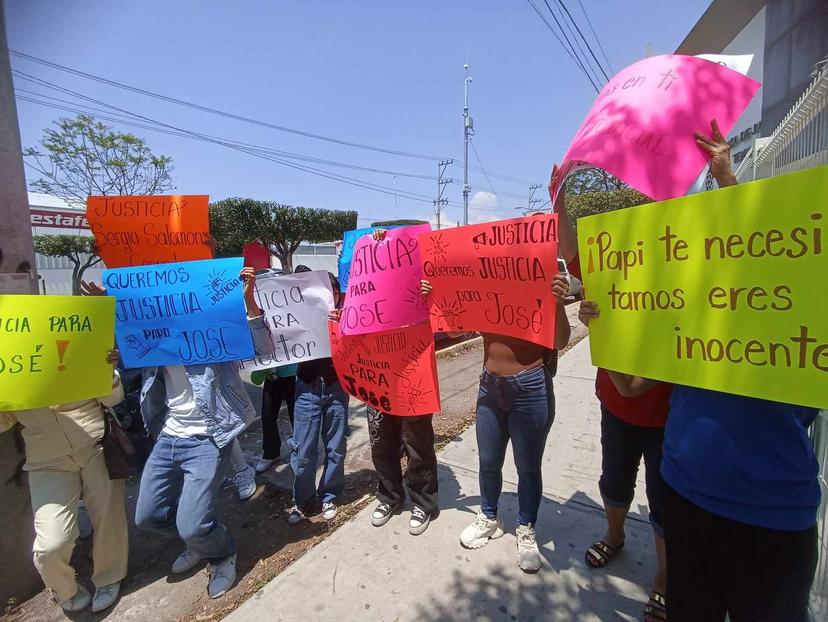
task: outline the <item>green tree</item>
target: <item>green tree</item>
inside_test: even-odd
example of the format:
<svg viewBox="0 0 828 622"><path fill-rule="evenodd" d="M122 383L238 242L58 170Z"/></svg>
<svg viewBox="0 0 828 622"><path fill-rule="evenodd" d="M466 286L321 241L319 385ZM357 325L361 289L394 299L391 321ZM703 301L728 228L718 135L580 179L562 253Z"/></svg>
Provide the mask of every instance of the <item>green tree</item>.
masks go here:
<svg viewBox="0 0 828 622"><path fill-rule="evenodd" d="M37 147L29 147L23 152L29 164L42 176L29 185L32 190L60 197L67 201L85 203L88 195L149 195L162 193L172 188L171 158L163 155L154 155L142 139L128 133L119 133L88 115L81 114L73 119L63 118L55 122L56 128L46 128Z"/></svg>
<svg viewBox="0 0 828 622"><path fill-rule="evenodd" d="M428 224L428 221L423 220L411 219L398 219L396 220L376 221L371 224L371 227L405 226L417 225L422 224Z"/></svg>
<svg viewBox="0 0 828 622"><path fill-rule="evenodd" d="M629 186L618 178L604 170L599 168L585 168L577 171L568 176L566 180L566 189L568 194L582 194L588 192L608 192L630 188Z"/></svg>
<svg viewBox="0 0 828 622"><path fill-rule="evenodd" d="M39 235L34 237L34 248L37 253L47 256L68 258L72 265L72 285L73 295L81 295L80 285L85 271L99 263L101 259L97 254L94 237L77 235Z"/></svg>
<svg viewBox="0 0 828 622"><path fill-rule="evenodd" d="M572 195L567 194L566 203L566 208L573 224L577 229L577 221L580 217L609 212L651 202L649 197L631 188L609 191L593 191Z"/></svg>
<svg viewBox="0 0 828 622"><path fill-rule="evenodd" d="M290 272L293 268L293 255L303 241L314 243L331 242L341 239L344 232L356 228L357 212L295 207L274 202L266 202L243 198L229 198L210 205L210 222L211 232L216 242L218 256L239 255L245 243L258 240L279 259L284 270Z"/></svg>

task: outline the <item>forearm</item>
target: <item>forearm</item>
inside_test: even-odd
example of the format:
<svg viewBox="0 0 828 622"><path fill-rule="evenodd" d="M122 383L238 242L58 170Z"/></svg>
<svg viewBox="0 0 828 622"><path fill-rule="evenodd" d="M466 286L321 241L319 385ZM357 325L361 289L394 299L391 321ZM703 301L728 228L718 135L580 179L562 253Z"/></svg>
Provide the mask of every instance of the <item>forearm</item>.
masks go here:
<svg viewBox="0 0 828 622"><path fill-rule="evenodd" d="M625 397L636 397L648 391L658 383L657 381L618 372L607 370L610 377L613 383L620 394Z"/></svg>
<svg viewBox="0 0 828 622"><path fill-rule="evenodd" d="M565 310L565 306L563 302L559 301L556 306L555 342L554 347L559 350L565 348L569 342L571 334L571 329L567 315Z"/></svg>
<svg viewBox="0 0 828 622"><path fill-rule="evenodd" d="M556 213L558 216L558 232L559 252L567 262L571 261L577 255L578 251L577 235L571 220L566 210L563 199L560 199L556 207ZM565 194L565 188L561 188L561 195Z"/></svg>

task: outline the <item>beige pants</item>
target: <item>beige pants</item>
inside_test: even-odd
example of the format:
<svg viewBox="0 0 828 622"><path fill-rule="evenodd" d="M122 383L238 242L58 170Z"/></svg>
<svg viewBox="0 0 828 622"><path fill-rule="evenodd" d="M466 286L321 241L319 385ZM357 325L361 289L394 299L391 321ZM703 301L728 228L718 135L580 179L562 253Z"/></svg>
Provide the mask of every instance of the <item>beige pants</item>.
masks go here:
<svg viewBox="0 0 828 622"><path fill-rule="evenodd" d="M78 503L82 495L94 529L93 542L94 584L97 588L121 581L127 574L128 536L125 507L125 480L110 480L100 446L94 445L47 464L29 465L29 478L36 536L33 548L34 563L46 586L62 601L75 595L77 588L74 569L69 564L76 539L79 535L78 520Z"/></svg>

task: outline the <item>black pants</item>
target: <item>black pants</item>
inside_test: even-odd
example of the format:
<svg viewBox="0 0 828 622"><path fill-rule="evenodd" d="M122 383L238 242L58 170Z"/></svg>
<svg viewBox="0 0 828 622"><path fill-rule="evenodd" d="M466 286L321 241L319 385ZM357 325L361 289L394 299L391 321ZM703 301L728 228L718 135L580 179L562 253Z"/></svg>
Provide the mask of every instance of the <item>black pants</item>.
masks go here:
<svg viewBox="0 0 828 622"><path fill-rule="evenodd" d="M807 622L809 594L817 562L817 525L803 531L783 531L768 529L730 520L707 512L681 496L665 483L663 495L668 584L667 595L668 617L671 622L723 622L728 613L732 622Z"/></svg>
<svg viewBox="0 0 828 622"><path fill-rule="evenodd" d="M282 402L286 402L291 425L294 423L294 411L296 378L292 376L287 378L271 377L266 379L263 386L262 401L263 459L275 460L279 458L281 449L281 440L277 421Z"/></svg>
<svg viewBox="0 0 828 622"><path fill-rule="evenodd" d="M601 432L602 452L602 472L599 482L599 487L605 506L617 508L628 508L633 501L637 475L642 456L645 463L646 492L649 504L649 512L650 522L657 535L662 535L662 481L660 470L664 432L664 427L648 427L633 425L619 419L602 406Z"/></svg>
<svg viewBox="0 0 828 622"><path fill-rule="evenodd" d="M438 488L436 455L434 448L434 433L432 423L432 415L412 416L398 416L388 415L368 408L367 411L373 464L379 478L377 498L382 502L394 505L404 502L406 495L401 467L401 457L406 454L408 459L405 477L405 484L413 503L421 508L428 514L434 514L437 509Z"/></svg>

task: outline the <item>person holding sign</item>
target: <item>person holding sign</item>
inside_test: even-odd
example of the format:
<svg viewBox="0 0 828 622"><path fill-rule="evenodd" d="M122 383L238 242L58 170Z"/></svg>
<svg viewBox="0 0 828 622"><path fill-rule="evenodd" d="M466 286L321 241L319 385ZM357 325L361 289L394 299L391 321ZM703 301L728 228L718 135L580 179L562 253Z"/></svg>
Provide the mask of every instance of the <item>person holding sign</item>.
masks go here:
<svg viewBox="0 0 828 622"><path fill-rule="evenodd" d="M291 466L295 475L293 490L294 505L288 517L288 524L296 525L304 521L309 508L317 499L322 505L322 513L325 520L332 520L337 514L336 500L343 490L345 482L344 467L347 440L348 396L338 381L332 358L328 357L299 363L297 373L293 436L287 441L292 449ZM320 435L324 444L325 462L318 489L315 481ZM335 307L339 310L343 299L337 278L329 272Z"/></svg>
<svg viewBox="0 0 828 622"><path fill-rule="evenodd" d="M405 501L407 488L413 504L409 524L409 534L420 535L426 531L433 516L437 514L438 486L437 460L434 445L433 414L406 416L397 416L368 406L366 410L368 421L372 460L379 479L377 495L378 503L371 516L372 525L379 527L387 524L393 514L400 510ZM375 241L385 240L386 229L379 229L372 234ZM401 450L408 459L404 477L401 468Z"/></svg>
<svg viewBox="0 0 828 622"><path fill-rule="evenodd" d="M110 479L101 443L105 430L105 408L110 408L122 401L124 395L120 375L113 368L111 393L106 396L36 409L0 413L0 433L10 429L20 422L26 446L26 463L35 525L34 564L45 583L65 612L79 612L91 604L93 612L100 612L112 606L118 598L121 582L127 574L128 536L125 508L125 479ZM82 495L94 528L92 581L96 589L93 597L77 580L70 562L75 541L79 537L78 508ZM118 359L118 351L110 351L107 362L114 366Z"/></svg>
<svg viewBox="0 0 828 622"><path fill-rule="evenodd" d="M665 434L661 472L664 480L664 526L668 557L668 614L671 622L724 621L728 613L732 622L807 622L809 597L818 557L817 512L820 504L819 465L807 433L817 414L817 409L686 386L674 387ZM712 138L697 133L698 144L710 155L712 173L721 187L737 183L730 164L730 148L714 125Z"/></svg>
<svg viewBox="0 0 828 622"><path fill-rule="evenodd" d="M643 457L646 470L646 490L649 506L649 519L654 535L657 565L653 586L645 610L645 622L663 620L666 615L667 563L663 527L661 493L663 484L660 473L664 430L669 410L669 401L672 388L670 384L658 383L644 391L629 387L631 380L615 372L599 368L596 375L595 393L601 407L601 429L602 469L599 486L607 520L607 529L605 535L589 547L583 558L590 568L599 569L608 565L625 544L625 520L633 499L639 465ZM582 279L576 234L566 209L565 190L561 190L555 199L553 189L557 181L558 168L554 165L549 185L549 191L559 223L559 247L570 273L577 278ZM588 327L590 320L599 315L595 302L583 300L579 310L579 320Z"/></svg>
<svg viewBox="0 0 828 622"><path fill-rule="evenodd" d="M212 598L223 596L236 580L236 560L235 543L216 514L215 501L236 436L255 418L256 413L242 382L236 361L206 365L150 367L142 369L141 411L148 431L157 441L143 471L136 508L137 527L165 536L182 538L187 548L173 563L172 574L179 574L189 571L205 559L211 568L207 594ZM244 268L239 276L244 281L243 296L256 353L266 355L272 352L270 334L254 295L255 276L253 268Z"/></svg>
<svg viewBox="0 0 828 622"><path fill-rule="evenodd" d="M498 517L498 506L502 485L502 472L507 446L511 439L518 476L518 493L519 509L517 533L517 558L519 567L525 572L537 572L542 564L534 530L542 497L542 482L541 465L547 437L555 416L553 380L557 365L557 350L566 346L570 336L570 328L563 304L570 288L565 275L557 273L550 284L556 300L556 328L554 342L546 347L513 337L483 332L484 360L478 395L476 427L479 456L479 480L481 492L481 508L474 522L461 533L460 540L464 547L474 549L483 547L492 539L504 535L502 518ZM422 280L422 294L429 295L432 288L428 280Z"/></svg>

